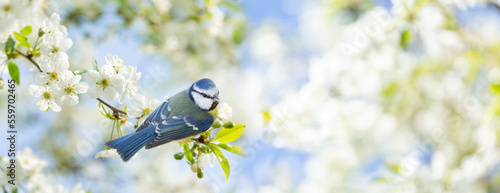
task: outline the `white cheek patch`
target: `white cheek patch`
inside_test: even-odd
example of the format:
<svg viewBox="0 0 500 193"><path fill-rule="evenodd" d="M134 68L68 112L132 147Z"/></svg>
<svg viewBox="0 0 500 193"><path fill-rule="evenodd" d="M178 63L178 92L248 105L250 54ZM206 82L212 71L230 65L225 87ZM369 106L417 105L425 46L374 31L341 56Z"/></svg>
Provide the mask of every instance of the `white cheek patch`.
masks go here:
<svg viewBox="0 0 500 193"><path fill-rule="evenodd" d="M200 94L195 92L191 92L191 94L194 100L195 104L199 107L204 110L209 110L211 108L212 104L212 99L209 99L204 97Z"/></svg>
<svg viewBox="0 0 500 193"><path fill-rule="evenodd" d="M218 91L217 87L213 87L207 90L202 89L200 88L196 85L195 84L193 88L196 92L197 91L201 93L205 93L209 95L210 96L215 96Z"/></svg>

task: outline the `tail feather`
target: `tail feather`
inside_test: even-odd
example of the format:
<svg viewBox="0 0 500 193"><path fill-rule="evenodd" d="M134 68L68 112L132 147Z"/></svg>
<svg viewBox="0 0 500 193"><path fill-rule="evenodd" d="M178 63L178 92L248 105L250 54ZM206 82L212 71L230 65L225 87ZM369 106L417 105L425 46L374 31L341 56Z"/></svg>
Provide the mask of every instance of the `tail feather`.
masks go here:
<svg viewBox="0 0 500 193"><path fill-rule="evenodd" d="M122 137L113 140L106 143L106 146L117 150L118 153L123 161L126 162L129 160L141 149L150 141L156 137L155 129L154 125L144 129L138 132L132 133Z"/></svg>

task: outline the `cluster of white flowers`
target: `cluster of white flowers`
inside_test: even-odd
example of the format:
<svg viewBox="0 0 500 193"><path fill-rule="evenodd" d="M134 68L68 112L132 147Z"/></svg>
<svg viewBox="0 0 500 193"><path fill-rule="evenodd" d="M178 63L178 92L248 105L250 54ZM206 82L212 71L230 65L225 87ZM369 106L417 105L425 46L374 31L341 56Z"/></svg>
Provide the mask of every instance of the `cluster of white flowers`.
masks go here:
<svg viewBox="0 0 500 193"><path fill-rule="evenodd" d="M43 5L44 1L40 0L4 0L0 2L0 18L3 18L0 22L0 42L5 42L9 36L14 31L18 31L27 24L35 23L37 19L42 15L40 15Z"/></svg>
<svg viewBox="0 0 500 193"><path fill-rule="evenodd" d="M75 185L75 187L71 190L66 189L61 185L53 185L49 183L49 175L43 172L47 166L47 162L38 158L32 151L30 148L26 148L20 152L16 152L16 163L15 170L16 186L9 183L10 177L5 174L10 172L8 171L2 171L2 175L0 177L0 185L4 191L9 190L7 189L13 190L17 187L19 191L24 191L40 193L82 193L86 192L82 189L80 184ZM0 163L2 170L6 170L10 165L10 159L5 156ZM18 188L21 187L22 189Z"/></svg>
<svg viewBox="0 0 500 193"><path fill-rule="evenodd" d="M59 112L62 108L63 105L72 106L78 104L79 100L78 94L83 94L87 92L88 86L85 82L80 82L82 77L69 70L68 71L70 64L66 52L72 45L72 40L66 37L68 36L66 27L60 24L60 16L54 12L51 17L44 20L40 30L41 41L40 46L41 56L35 59L37 62L41 70L36 76L37 85L29 85L29 94L39 98L36 101L36 105L40 110L47 111L51 109L55 112Z"/></svg>
<svg viewBox="0 0 500 193"><path fill-rule="evenodd" d="M109 101L114 101L119 99L119 102L122 103L127 99L133 99L137 92L137 88L136 83L140 79L141 73L137 72L137 67L128 66L124 64L123 60L117 56L112 56L108 53L105 58L107 64L102 66L98 69L89 70L85 76L92 82L89 89L88 93L92 98L96 98L101 97L104 93L104 97Z"/></svg>

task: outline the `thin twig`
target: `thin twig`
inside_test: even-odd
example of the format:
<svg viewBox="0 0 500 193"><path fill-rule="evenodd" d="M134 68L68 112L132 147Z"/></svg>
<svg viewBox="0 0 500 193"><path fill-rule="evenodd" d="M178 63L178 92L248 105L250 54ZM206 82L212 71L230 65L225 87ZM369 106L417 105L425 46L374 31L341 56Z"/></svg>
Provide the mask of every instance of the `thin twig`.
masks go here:
<svg viewBox="0 0 500 193"><path fill-rule="evenodd" d="M18 185L17 187L21 189L22 190L24 191L22 192L28 192L26 188L22 185L20 181L18 181ZM8 171L6 171L2 168L0 166L0 169L2 173L6 173ZM2 186L3 191L6 193L7 193L7 192L4 186Z"/></svg>
<svg viewBox="0 0 500 193"><path fill-rule="evenodd" d="M490 5L494 7L495 8L500 11L500 5L496 4L498 3L492 2L488 2L488 5Z"/></svg>
<svg viewBox="0 0 500 193"><path fill-rule="evenodd" d="M127 113L123 111L112 106L104 101L100 98L97 98L97 100L109 108L114 112L117 113L115 112L127 115Z"/></svg>
<svg viewBox="0 0 500 193"><path fill-rule="evenodd" d="M97 100L109 108L115 113L120 113L126 115L127 115L127 113L121 110L114 107L107 103L103 100L99 98L97 98ZM38 68L40 72L43 72L38 64L32 59L32 55L27 55L23 53L18 50L16 50L16 52L27 59Z"/></svg>
<svg viewBox="0 0 500 193"><path fill-rule="evenodd" d="M38 64L32 59L32 55L27 55L23 53L18 50L16 50L16 54L17 53L29 60L29 61L37 67L40 72L43 72Z"/></svg>

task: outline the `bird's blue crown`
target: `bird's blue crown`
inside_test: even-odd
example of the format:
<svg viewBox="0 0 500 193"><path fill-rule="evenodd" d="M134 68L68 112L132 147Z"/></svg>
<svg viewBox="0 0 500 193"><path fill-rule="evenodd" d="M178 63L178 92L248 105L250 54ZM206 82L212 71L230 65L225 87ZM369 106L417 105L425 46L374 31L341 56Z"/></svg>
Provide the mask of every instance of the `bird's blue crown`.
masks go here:
<svg viewBox="0 0 500 193"><path fill-rule="evenodd" d="M209 90L216 87L215 83L210 79L206 78L202 78L204 79L201 79L197 81L192 85L195 86L201 89L205 90Z"/></svg>
<svg viewBox="0 0 500 193"><path fill-rule="evenodd" d="M212 80L207 78L202 78L204 79L201 79L192 84L190 88L188 89L188 93L189 97L193 100L193 98L191 94L192 91L205 93L209 95L218 95L218 90L215 84Z"/></svg>

